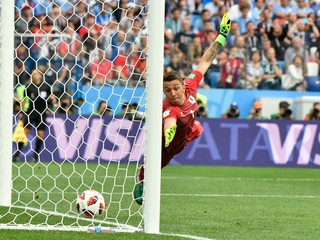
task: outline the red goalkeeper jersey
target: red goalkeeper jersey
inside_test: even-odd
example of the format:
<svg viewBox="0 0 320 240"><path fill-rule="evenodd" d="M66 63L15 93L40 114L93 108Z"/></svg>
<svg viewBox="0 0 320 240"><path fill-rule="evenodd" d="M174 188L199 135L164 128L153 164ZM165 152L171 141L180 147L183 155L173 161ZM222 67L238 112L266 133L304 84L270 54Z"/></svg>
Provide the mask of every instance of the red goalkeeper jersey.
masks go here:
<svg viewBox="0 0 320 240"><path fill-rule="evenodd" d="M202 128L199 122L195 120L197 112L197 90L199 83L203 77L202 73L197 71L192 71L190 75L184 80L185 88L185 100L183 104L179 106L173 105L165 98L163 101L163 120L170 118L175 118L177 121L177 128L176 133L173 140L170 144L166 149L167 152L173 152L182 145L186 145L195 138L199 137L202 132ZM164 133L162 141L162 146L164 146Z"/></svg>

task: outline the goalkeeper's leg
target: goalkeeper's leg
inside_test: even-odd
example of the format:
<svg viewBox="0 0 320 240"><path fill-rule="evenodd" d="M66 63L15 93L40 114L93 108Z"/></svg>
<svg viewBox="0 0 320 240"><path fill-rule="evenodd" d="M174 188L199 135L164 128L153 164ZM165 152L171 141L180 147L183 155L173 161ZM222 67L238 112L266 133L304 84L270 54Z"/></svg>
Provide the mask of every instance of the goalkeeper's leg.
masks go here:
<svg viewBox="0 0 320 240"><path fill-rule="evenodd" d="M133 195L135 200L137 204L142 205L143 201L143 190L144 172L144 165L141 165L139 172L137 176L137 182L134 189ZM170 154L164 150L162 152L162 161L161 168L165 167L171 160L174 156L176 154Z"/></svg>

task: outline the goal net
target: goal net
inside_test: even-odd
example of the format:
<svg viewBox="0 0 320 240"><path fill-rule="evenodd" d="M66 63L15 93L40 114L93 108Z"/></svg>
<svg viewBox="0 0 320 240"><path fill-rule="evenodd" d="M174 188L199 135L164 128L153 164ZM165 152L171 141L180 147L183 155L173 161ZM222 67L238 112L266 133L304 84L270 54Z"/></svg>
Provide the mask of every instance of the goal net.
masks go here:
<svg viewBox="0 0 320 240"><path fill-rule="evenodd" d="M2 129L10 128L12 139L1 139L1 144L5 141L12 143L12 153L9 160L1 159L0 168L10 165L12 169L12 192L1 191L10 196L11 204L0 204L0 216L0 228L77 230L86 230L97 226L120 231L142 231L144 226L144 206L136 204L133 194L140 165L144 163L146 135L147 74L148 32L148 18L149 4L147 0L127 1L103 0L91 1L87 0L57 1L14 1L14 44L13 91L13 127L0 125ZM106 203L105 210L102 214L94 218L86 218L77 212L76 205L77 198L84 190L94 189L103 195ZM1 45L1 61L5 60L4 50ZM2 14L5 9L2 0L0 7ZM1 28L5 23L2 17L0 23ZM5 100L1 94L0 101Z"/></svg>

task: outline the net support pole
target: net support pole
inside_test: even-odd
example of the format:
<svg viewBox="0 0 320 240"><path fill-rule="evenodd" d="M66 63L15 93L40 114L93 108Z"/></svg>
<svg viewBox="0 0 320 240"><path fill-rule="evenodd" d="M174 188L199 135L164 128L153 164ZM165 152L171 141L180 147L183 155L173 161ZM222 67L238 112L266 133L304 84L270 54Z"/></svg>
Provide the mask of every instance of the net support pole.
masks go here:
<svg viewBox="0 0 320 240"><path fill-rule="evenodd" d="M147 65L148 75L147 79L146 122L146 151L144 187L145 194L144 197L144 217L145 221L144 226L144 231L147 233L159 233L160 225L160 198L161 176L161 148L162 140L161 136L162 130L162 113L163 85L162 81L163 77L163 71L164 27L164 12L165 0L149 0L149 13L148 17L149 21L148 28L148 50Z"/></svg>
<svg viewBox="0 0 320 240"><path fill-rule="evenodd" d="M12 127L13 105L13 82L14 38L14 0L0 0L0 197L0 206L11 206L12 175Z"/></svg>

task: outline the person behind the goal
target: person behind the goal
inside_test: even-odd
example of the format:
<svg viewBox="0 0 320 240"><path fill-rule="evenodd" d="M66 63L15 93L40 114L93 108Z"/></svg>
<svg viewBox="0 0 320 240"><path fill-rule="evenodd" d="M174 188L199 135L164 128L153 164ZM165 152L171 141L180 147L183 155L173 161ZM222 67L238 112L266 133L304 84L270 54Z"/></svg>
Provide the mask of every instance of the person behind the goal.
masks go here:
<svg viewBox="0 0 320 240"><path fill-rule="evenodd" d="M23 124L24 122L24 132L26 136L28 135L32 126L36 129L37 137L35 143L35 147L33 157L31 161L38 162L40 150L43 144L43 141L46 128L46 119L47 115L46 111L48 108L49 103L55 100L54 96L50 93L52 93L51 87L43 80L43 74L39 69L34 69L31 75L31 81L27 85L25 89L24 99L23 99L21 104L23 110L27 98L31 101L28 109L24 115ZM23 142L19 142L16 153L13 156L13 161L16 162L20 160L19 155L22 151L23 146Z"/></svg>
<svg viewBox="0 0 320 240"><path fill-rule="evenodd" d="M184 81L178 72L174 71L170 71L164 75L163 83L163 87L165 98L163 101L163 122L162 126L163 130L162 147L162 157L161 168L165 167L170 162L172 158L183 150L186 145L201 135L203 129L199 121L195 120L197 108L197 103L196 96L199 83L210 66L217 54L219 48L224 45L227 36L230 31L231 21L229 18L229 13L226 13L221 20L219 35L210 45L203 55L198 65ZM138 182L135 186L133 194L136 202L140 205L143 203L143 190L144 168L142 164L138 176Z"/></svg>

